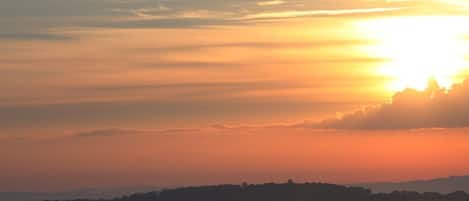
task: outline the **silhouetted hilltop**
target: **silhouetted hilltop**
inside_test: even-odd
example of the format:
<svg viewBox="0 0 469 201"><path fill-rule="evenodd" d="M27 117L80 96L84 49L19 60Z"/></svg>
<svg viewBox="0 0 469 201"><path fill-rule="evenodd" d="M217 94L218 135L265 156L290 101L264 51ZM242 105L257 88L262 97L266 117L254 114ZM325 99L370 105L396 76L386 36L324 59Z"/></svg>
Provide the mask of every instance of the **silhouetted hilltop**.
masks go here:
<svg viewBox="0 0 469 201"><path fill-rule="evenodd" d="M447 194L431 193L423 193L404 191L397 191L390 193L383 193L373 194L370 190L359 187L347 187L338 185L315 183L296 184L292 182L282 184L277 184L271 183L259 185L226 185L195 187L191 187L163 190L159 192L154 192L135 194L110 200L95 200L98 201L469 201L469 195L462 191ZM93 201L91 200L81 199L76 201Z"/></svg>
<svg viewBox="0 0 469 201"><path fill-rule="evenodd" d="M422 180L403 182L398 182L394 183L390 182L372 183L356 184L352 184L352 186L359 186L370 189L374 192L379 192L388 193L397 190L414 191L423 193L424 192L431 192L448 193L456 191L464 191L469 192L469 176L453 176L446 178L440 178L428 180Z"/></svg>

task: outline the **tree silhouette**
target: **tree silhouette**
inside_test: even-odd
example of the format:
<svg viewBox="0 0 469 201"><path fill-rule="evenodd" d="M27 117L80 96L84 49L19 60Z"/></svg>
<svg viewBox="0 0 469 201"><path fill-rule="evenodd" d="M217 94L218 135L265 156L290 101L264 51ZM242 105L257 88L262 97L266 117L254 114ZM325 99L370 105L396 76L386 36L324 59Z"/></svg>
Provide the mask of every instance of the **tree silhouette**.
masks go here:
<svg viewBox="0 0 469 201"><path fill-rule="evenodd" d="M159 192L140 193L109 200L94 200L80 199L72 201L469 201L469 195L462 191L458 191L450 194L429 193L422 193L406 191L395 191L391 193L382 193L374 194L368 189L357 187L347 187L338 185L317 183L311 183L297 184L290 180L284 184L269 183L258 185L248 185L246 182L241 185L229 185L209 186L180 188L163 190Z"/></svg>

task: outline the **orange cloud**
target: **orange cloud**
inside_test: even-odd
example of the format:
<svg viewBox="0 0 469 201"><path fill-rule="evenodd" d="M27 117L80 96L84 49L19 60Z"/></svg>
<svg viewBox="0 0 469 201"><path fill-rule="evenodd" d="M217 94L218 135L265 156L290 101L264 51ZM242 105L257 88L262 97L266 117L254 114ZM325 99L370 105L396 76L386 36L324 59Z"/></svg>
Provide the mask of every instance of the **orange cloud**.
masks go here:
<svg viewBox="0 0 469 201"><path fill-rule="evenodd" d="M405 129L428 128L448 128L469 127L469 121L467 117L469 110L469 105L466 104L469 102L469 80L465 80L462 84L455 85L446 93L444 89L439 87L437 81L430 81L428 88L424 91L419 91L412 89L407 89L395 95L391 103L384 104L374 107L367 107L361 110L332 119L328 119L314 125L315 127L341 129Z"/></svg>

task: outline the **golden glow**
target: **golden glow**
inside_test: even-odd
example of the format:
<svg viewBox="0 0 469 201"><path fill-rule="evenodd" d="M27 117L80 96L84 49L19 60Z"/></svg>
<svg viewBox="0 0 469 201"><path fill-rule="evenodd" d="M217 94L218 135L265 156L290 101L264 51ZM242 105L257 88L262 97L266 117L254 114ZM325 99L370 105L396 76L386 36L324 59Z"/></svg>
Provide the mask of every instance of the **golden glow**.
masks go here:
<svg viewBox="0 0 469 201"><path fill-rule="evenodd" d="M468 22L467 18L459 17L443 17L407 17L370 20L359 24L361 30L373 40L377 40L377 44L372 46L367 50L368 54L388 60L390 61L378 68L378 73L386 76L390 76L394 81L391 85L391 89L397 91L406 88L414 88L420 90L425 89L429 78L433 77L444 87L448 88L456 81L455 77L461 73L468 65L465 59L465 55L468 51L467 45L464 40L464 35L467 31L465 26Z"/></svg>
<svg viewBox="0 0 469 201"><path fill-rule="evenodd" d="M440 0L441 2L452 5L459 6L463 8L465 8L469 7L469 2L466 0Z"/></svg>

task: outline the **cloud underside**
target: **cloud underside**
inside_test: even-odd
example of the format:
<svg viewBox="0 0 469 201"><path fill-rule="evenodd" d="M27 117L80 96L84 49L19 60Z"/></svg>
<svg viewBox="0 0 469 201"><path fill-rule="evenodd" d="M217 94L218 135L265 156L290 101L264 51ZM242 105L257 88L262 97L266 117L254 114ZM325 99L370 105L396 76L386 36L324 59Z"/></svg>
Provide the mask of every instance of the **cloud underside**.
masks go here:
<svg viewBox="0 0 469 201"><path fill-rule="evenodd" d="M361 110L351 113L343 115L340 117L325 120L317 124L311 126L321 128L344 129L408 129L431 128L452 128L469 127L469 80L465 80L463 83L455 85L448 92L439 87L435 81L430 82L428 88L424 91L419 91L411 89L407 89L396 94L393 98L392 102L373 107L367 107Z"/></svg>

